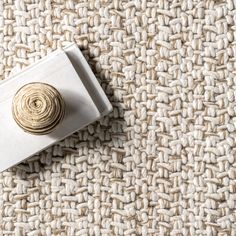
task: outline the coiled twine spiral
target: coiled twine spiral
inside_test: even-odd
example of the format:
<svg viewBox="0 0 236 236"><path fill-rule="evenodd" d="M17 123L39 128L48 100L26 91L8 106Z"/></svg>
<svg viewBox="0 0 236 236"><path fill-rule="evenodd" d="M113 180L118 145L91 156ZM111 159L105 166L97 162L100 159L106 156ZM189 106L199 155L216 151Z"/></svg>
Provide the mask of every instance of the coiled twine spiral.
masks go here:
<svg viewBox="0 0 236 236"><path fill-rule="evenodd" d="M63 99L59 92L55 88L50 85L43 83L31 83L24 86L18 91L14 97L13 101L12 108L13 117L16 122L23 130L32 134L38 135L42 135L47 134L52 132L59 123L63 120L65 112L65 104Z"/></svg>

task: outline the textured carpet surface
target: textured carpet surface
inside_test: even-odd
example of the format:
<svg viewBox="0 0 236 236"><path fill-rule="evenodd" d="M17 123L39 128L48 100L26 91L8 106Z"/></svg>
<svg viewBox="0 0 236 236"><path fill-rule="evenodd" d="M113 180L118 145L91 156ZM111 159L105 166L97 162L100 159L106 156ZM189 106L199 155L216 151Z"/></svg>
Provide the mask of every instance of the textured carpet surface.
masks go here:
<svg viewBox="0 0 236 236"><path fill-rule="evenodd" d="M183 0L131 1L107 0L99 1L44 0L1 0L0 5L0 74L3 79L71 41L75 41L82 50L114 107L114 111L108 116L22 164L0 174L0 235L46 236L51 235L150 235L217 236L236 235L236 163L236 4L234 0L202 1ZM1 158L8 158L0 153Z"/></svg>

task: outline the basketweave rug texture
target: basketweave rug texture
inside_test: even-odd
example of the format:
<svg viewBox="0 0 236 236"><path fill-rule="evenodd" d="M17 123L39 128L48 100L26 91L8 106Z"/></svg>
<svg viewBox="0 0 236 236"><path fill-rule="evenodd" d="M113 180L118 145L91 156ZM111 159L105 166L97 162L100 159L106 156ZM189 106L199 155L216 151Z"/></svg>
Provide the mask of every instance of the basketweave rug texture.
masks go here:
<svg viewBox="0 0 236 236"><path fill-rule="evenodd" d="M53 235L136 235L217 236L236 235L236 159L236 4L234 0L220 1L165 0L149 1L144 0L126 1L113 0L94 1L49 0L1 0L0 5L0 72L2 80L69 42L76 42L83 52L113 105L115 110L108 116L27 161L0 174L0 235L46 236Z"/></svg>

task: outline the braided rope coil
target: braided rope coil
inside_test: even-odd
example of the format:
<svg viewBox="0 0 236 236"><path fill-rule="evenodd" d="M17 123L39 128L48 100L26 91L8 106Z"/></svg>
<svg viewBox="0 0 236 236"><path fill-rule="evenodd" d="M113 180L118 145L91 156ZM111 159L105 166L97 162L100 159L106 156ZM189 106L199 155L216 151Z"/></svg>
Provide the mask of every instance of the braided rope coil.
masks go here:
<svg viewBox="0 0 236 236"><path fill-rule="evenodd" d="M37 135L43 135L51 133L63 119L65 114L65 104L63 99L59 92L55 88L50 85L44 83L40 83L30 83L22 87L15 95L13 99L12 110L13 117L16 123L26 132Z"/></svg>

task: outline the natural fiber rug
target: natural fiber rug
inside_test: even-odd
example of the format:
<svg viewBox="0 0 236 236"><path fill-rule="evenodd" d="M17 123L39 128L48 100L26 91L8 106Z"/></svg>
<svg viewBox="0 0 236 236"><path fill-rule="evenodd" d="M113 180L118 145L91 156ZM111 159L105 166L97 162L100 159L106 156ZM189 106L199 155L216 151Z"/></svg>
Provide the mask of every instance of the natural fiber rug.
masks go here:
<svg viewBox="0 0 236 236"><path fill-rule="evenodd" d="M101 1L31 0L2 0L0 4L0 72L3 79L44 56L71 41L75 41L83 51L114 107L113 113L96 123L75 134L66 140L24 163L0 174L0 235L26 235L30 236L43 235L172 235L202 235L215 236L236 235L236 166L235 161L236 149L236 4L234 0L220 1L165 0L151 1L140 0L130 1L107 0Z"/></svg>

